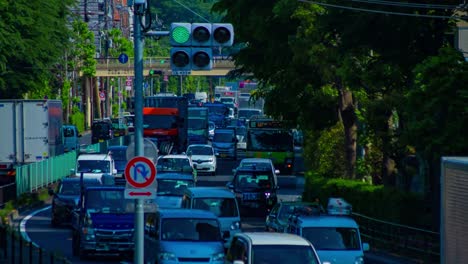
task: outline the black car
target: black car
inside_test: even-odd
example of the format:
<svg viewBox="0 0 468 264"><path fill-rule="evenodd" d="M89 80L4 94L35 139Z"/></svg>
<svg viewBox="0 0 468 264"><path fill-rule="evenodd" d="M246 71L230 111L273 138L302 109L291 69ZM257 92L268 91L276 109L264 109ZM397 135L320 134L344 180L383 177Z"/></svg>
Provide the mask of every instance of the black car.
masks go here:
<svg viewBox="0 0 468 264"><path fill-rule="evenodd" d="M65 178L61 180L57 186L56 190L49 189L49 194L53 196L52 203L51 225L54 227L64 223L70 223L71 219L71 213L77 204L79 200L80 196L80 178ZM102 183L97 179L83 179L84 186L88 186L99 185Z"/></svg>
<svg viewBox="0 0 468 264"><path fill-rule="evenodd" d="M245 216L247 214L254 213L258 213L265 216L277 202L277 192L278 186L276 177L271 170L262 168L250 167L242 167L235 170L233 181L228 183L227 187L233 191L238 200L241 212L241 215Z"/></svg>
<svg viewBox="0 0 468 264"><path fill-rule="evenodd" d="M109 120L97 120L99 121L94 121L91 128L92 136L92 144L94 144L108 140L113 138L113 129L112 122Z"/></svg>

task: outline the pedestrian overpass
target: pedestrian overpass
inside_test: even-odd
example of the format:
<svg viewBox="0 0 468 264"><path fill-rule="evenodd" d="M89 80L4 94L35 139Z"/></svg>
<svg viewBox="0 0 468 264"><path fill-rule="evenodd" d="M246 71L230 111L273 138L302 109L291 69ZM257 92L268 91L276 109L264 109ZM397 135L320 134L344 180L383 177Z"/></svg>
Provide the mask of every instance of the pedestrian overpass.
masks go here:
<svg viewBox="0 0 468 264"><path fill-rule="evenodd" d="M96 77L121 77L134 76L134 58L129 58L127 63L123 64L119 62L117 58L110 58L106 59L98 59L96 69ZM213 59L213 69L208 71L191 71L189 74L185 73L182 75L200 76L226 76L230 70L235 69L234 61L227 58ZM182 74L173 74L170 65L170 58L166 57L151 57L143 59L143 75L148 76L150 70L161 70L164 75L180 75Z"/></svg>

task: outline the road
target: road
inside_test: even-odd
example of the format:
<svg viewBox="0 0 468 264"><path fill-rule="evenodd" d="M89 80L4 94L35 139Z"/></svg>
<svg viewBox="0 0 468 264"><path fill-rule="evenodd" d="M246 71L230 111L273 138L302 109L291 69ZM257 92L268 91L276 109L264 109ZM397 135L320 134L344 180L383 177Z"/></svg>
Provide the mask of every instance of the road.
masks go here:
<svg viewBox="0 0 468 264"><path fill-rule="evenodd" d="M27 234L32 241L48 251L56 252L72 261L72 263L88 264L95 263L124 263L132 260L123 260L117 257L111 258L96 257L83 261L77 257L72 257L71 244L71 230L69 226L64 226L57 228L52 228L50 224L50 208L45 208L33 216L31 216L24 226ZM238 161L226 160L219 160L218 165L217 176L199 176L198 186L225 186L227 182L232 179L232 169L236 167L243 155L240 153ZM280 188L278 192L280 200L295 200L301 195L304 189L304 176L280 175L278 178ZM366 263L384 263L388 264L401 263L409 263L400 259L386 255L371 253L366 253ZM242 218L242 224L243 231L263 231L265 218ZM86 135L82 138L86 141Z"/></svg>

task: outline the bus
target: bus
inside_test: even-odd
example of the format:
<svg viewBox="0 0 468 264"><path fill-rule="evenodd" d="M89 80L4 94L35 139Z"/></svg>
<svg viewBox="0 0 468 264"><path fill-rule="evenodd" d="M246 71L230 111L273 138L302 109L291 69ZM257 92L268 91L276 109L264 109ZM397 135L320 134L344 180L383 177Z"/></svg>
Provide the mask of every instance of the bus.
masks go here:
<svg viewBox="0 0 468 264"><path fill-rule="evenodd" d="M246 158L268 158L272 160L275 166L275 168L280 170L281 174L292 174L294 161L294 138L291 129L287 126L287 122L274 120L270 118L255 118L257 119L252 119L248 122L247 135Z"/></svg>

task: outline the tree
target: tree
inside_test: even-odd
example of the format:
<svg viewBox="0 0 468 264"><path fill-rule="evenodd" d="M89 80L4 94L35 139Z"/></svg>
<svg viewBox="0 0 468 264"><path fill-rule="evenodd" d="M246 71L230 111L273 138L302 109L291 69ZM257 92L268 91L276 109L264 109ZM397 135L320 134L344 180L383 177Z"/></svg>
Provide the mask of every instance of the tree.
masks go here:
<svg viewBox="0 0 468 264"><path fill-rule="evenodd" d="M68 42L69 31L66 25L67 18L72 0L33 1L19 0L17 1L10 1L0 4L0 85L0 98L22 98L26 92L36 92L41 90L56 76L51 75L51 70L61 57L62 53ZM57 91L59 87L50 87L50 89Z"/></svg>

